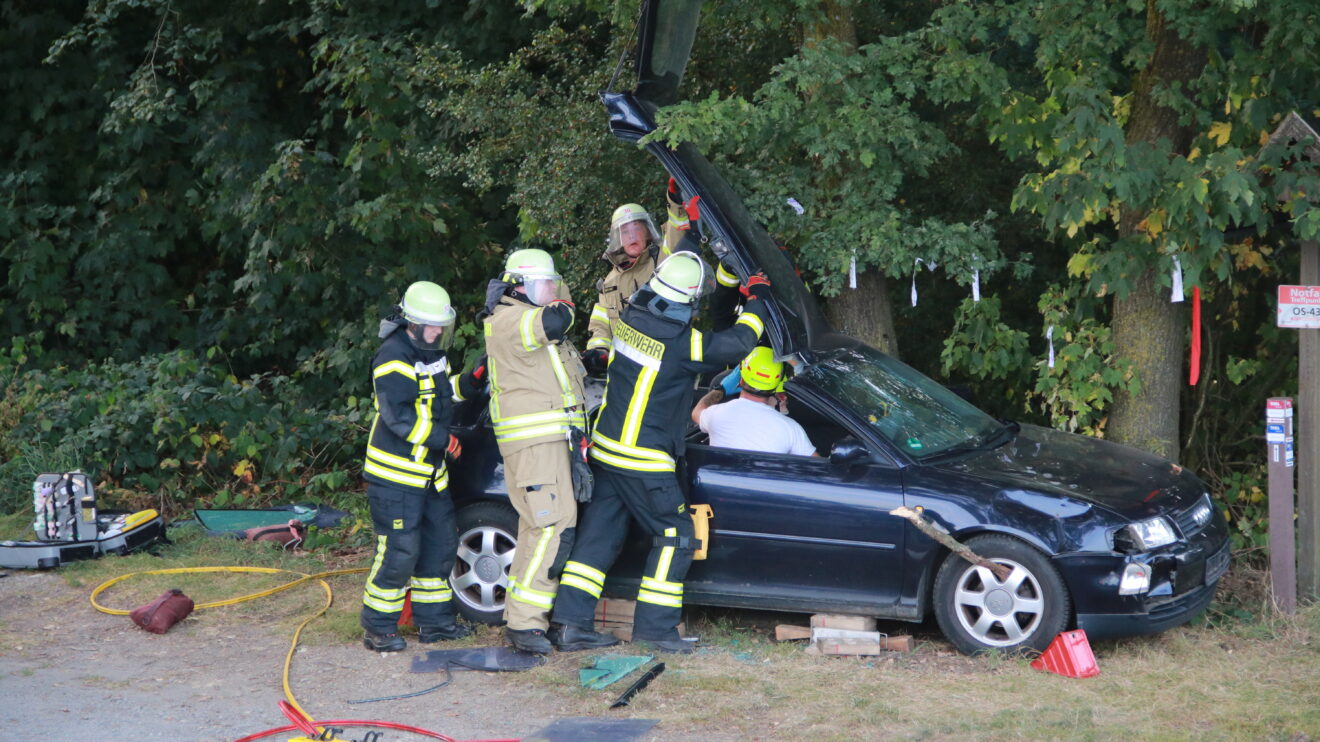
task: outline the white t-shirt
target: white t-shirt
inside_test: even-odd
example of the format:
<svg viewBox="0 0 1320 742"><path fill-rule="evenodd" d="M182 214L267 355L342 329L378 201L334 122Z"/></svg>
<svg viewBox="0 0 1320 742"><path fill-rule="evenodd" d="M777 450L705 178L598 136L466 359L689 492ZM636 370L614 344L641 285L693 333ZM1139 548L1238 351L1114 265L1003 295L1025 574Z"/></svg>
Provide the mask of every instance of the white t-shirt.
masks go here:
<svg viewBox="0 0 1320 742"><path fill-rule="evenodd" d="M699 418L699 428L709 434L711 446L780 454L788 454L809 456L815 453L815 449L802 427L795 421L766 404L739 398L729 402L713 405L701 411Z"/></svg>

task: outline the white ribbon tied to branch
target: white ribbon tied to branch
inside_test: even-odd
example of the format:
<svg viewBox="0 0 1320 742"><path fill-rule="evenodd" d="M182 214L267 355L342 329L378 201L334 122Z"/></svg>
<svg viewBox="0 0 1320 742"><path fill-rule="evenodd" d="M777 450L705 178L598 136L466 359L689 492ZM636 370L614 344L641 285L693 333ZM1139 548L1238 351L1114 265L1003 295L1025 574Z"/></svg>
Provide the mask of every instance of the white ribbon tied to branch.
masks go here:
<svg viewBox="0 0 1320 742"><path fill-rule="evenodd" d="M1047 330L1046 335L1048 346L1048 359L1047 364L1049 368L1055 368L1055 352L1052 337L1054 326L1050 325Z"/></svg>
<svg viewBox="0 0 1320 742"><path fill-rule="evenodd" d="M1173 267L1171 277L1172 281L1171 302L1176 303L1184 301L1184 294L1182 270L1179 258L1175 255L1172 256Z"/></svg>
<svg viewBox="0 0 1320 742"><path fill-rule="evenodd" d="M933 261L928 261L921 258L916 258L914 262L914 271L911 284L911 305L916 308L918 301L918 294L915 282L916 277L920 270L920 266L924 264L931 272L937 268L937 264Z"/></svg>

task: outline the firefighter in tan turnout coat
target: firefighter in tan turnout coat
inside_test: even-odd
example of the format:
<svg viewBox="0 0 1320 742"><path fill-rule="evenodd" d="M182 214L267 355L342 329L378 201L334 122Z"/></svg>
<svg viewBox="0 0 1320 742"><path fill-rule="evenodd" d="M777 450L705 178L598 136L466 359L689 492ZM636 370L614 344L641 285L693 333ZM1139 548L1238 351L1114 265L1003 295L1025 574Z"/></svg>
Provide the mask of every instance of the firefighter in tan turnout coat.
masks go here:
<svg viewBox="0 0 1320 742"><path fill-rule="evenodd" d="M577 514L570 460L571 429L586 430L583 366L567 334L575 314L549 254L539 249L520 249L509 255L502 278L490 281L483 323L490 381L490 417L504 464L508 495L519 516L516 556L510 568L505 605L506 637L520 650L543 654L550 652L547 618L558 589L558 575L571 550Z"/></svg>

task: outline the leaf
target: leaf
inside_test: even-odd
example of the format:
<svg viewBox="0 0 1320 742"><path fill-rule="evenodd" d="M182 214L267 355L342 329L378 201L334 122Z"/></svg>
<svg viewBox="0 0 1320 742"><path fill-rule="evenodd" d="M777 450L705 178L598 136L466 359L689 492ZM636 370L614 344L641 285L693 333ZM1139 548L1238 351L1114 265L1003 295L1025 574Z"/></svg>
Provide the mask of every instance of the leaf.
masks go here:
<svg viewBox="0 0 1320 742"><path fill-rule="evenodd" d="M1232 130L1232 124L1228 122L1216 122L1210 126L1207 136L1214 141L1221 147L1227 146Z"/></svg>

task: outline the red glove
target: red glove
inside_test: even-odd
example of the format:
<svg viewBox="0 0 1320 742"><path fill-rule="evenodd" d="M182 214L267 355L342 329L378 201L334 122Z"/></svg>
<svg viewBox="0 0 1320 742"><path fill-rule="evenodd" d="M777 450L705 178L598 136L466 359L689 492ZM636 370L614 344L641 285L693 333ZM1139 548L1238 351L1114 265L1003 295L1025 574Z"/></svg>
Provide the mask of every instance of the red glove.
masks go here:
<svg viewBox="0 0 1320 742"><path fill-rule="evenodd" d="M744 296L750 299L764 298L768 296L771 283L769 279L765 276L764 272L758 271L748 277L747 281L739 288L740 293Z"/></svg>
<svg viewBox="0 0 1320 742"><path fill-rule="evenodd" d="M669 203L676 207L681 207L682 203L681 196L675 179L671 176L668 180L667 189L667 196Z"/></svg>
<svg viewBox="0 0 1320 742"><path fill-rule="evenodd" d="M449 437L449 442L445 453L451 458L457 460L461 456L462 450L461 444L458 438L451 433Z"/></svg>
<svg viewBox="0 0 1320 742"><path fill-rule="evenodd" d="M700 196L698 195L691 198L684 207L690 222L694 222L700 219L700 213L699 206Z"/></svg>

